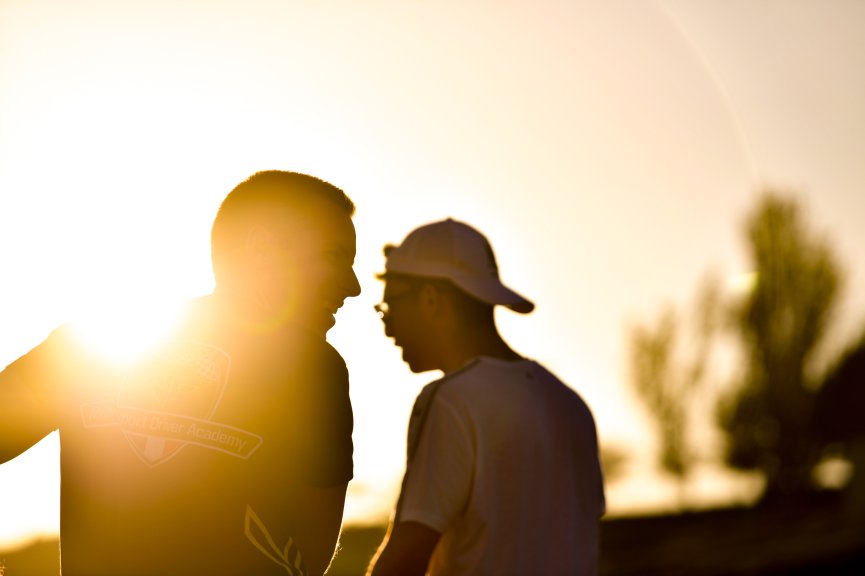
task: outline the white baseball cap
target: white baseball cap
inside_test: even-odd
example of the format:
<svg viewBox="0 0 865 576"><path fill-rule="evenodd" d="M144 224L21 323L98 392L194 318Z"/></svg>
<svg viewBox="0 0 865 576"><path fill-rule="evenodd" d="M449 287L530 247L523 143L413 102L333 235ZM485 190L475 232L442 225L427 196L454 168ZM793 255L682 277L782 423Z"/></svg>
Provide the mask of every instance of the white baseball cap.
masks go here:
<svg viewBox="0 0 865 576"><path fill-rule="evenodd" d="M397 246L391 247L386 253L385 271L380 277L396 274L449 280L468 294L484 302L495 305L503 305L519 313L530 313L534 308L534 303L507 287L500 280L495 257L490 243L479 231L464 223L449 218L416 228Z"/></svg>

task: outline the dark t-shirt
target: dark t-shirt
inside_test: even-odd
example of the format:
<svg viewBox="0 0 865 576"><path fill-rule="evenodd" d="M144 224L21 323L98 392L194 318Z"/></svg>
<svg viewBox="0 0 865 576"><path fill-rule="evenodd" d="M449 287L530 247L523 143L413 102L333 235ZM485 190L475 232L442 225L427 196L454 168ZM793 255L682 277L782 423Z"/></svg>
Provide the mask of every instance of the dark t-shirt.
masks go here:
<svg viewBox="0 0 865 576"><path fill-rule="evenodd" d="M65 326L5 370L2 379L13 378L39 400L28 421L43 434L59 428L61 449L61 562L64 576L154 574L171 575L287 574L284 561L294 528L303 521L295 509L298 485L338 486L352 479L352 415L345 362L323 339L298 330L243 326L224 313L208 297L192 304L183 325L168 342L132 366L111 365L84 351Z"/></svg>

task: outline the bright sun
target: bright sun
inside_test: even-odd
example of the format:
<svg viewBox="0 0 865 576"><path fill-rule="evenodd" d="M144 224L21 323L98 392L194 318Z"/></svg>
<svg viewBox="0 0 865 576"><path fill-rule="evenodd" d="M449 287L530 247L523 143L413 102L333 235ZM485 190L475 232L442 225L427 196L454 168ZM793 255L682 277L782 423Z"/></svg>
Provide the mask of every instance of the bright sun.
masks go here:
<svg viewBox="0 0 865 576"><path fill-rule="evenodd" d="M73 322L72 326L76 334L84 344L109 361L123 363L133 361L154 348L167 337L178 323L180 318L181 306L179 302L163 300L144 303L136 302L134 306L123 307L117 306L108 306L92 311L80 320Z"/></svg>

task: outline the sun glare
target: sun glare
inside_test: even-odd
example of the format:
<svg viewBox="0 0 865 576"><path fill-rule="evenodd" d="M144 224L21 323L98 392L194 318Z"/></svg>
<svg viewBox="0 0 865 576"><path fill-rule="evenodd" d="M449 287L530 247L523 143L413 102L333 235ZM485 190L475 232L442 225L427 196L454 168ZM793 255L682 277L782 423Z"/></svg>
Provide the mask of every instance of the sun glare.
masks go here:
<svg viewBox="0 0 865 576"><path fill-rule="evenodd" d="M119 309L114 306L91 312L72 324L75 334L84 345L110 362L121 363L132 362L154 348L167 338L180 319L181 306L178 302L166 301L157 301L151 304L145 305L138 304L132 309Z"/></svg>
<svg viewBox="0 0 865 576"><path fill-rule="evenodd" d="M758 281L758 277L756 272L745 272L729 276L726 280L726 286L734 295L743 296L749 293L755 288Z"/></svg>

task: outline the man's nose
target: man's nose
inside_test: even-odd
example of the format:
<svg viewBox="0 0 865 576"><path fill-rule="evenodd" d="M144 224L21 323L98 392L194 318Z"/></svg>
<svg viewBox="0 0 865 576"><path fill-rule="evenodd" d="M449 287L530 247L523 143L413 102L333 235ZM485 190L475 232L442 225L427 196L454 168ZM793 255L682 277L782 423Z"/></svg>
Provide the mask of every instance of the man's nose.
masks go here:
<svg viewBox="0 0 865 576"><path fill-rule="evenodd" d="M345 283L346 289L346 298L351 297L355 297L361 294L361 287L358 279L352 267L349 273Z"/></svg>

